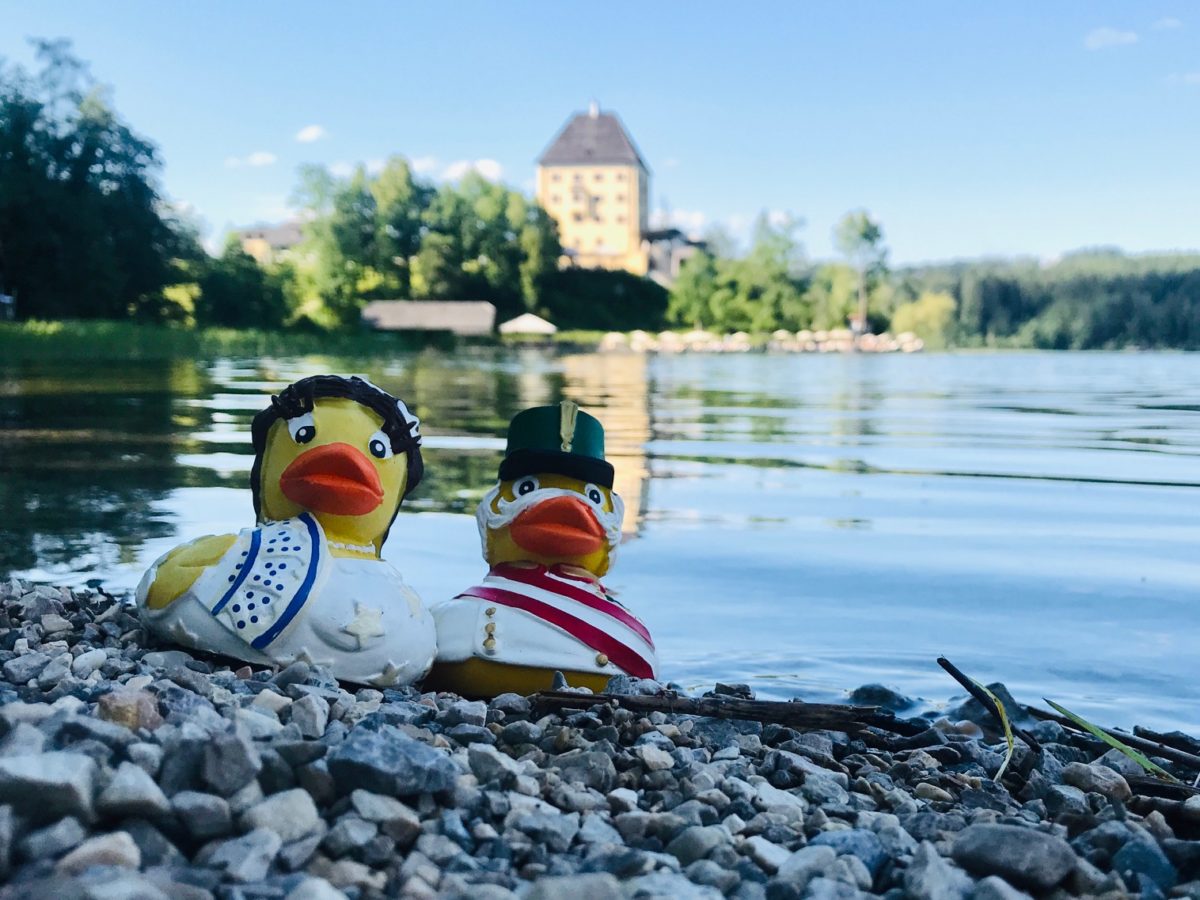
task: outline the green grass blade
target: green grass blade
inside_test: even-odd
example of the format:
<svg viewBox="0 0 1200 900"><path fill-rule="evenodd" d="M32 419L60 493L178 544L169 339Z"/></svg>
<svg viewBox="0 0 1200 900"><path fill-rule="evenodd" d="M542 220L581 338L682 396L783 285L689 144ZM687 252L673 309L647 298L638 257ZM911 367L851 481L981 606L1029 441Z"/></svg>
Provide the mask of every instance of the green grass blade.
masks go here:
<svg viewBox="0 0 1200 900"><path fill-rule="evenodd" d="M1044 698L1046 702L1058 712L1105 743L1124 754L1146 770L1166 780L1178 783L1179 780L1138 751L1130 747L1102 729L1054 702Z"/></svg>
<svg viewBox="0 0 1200 900"><path fill-rule="evenodd" d="M1004 733L1007 745L1007 749L1004 759L993 780L999 783L1011 761L1014 751L1014 739L1012 729L1004 706L1000 699L985 686L972 678L975 685L981 690L992 700L996 707Z"/></svg>

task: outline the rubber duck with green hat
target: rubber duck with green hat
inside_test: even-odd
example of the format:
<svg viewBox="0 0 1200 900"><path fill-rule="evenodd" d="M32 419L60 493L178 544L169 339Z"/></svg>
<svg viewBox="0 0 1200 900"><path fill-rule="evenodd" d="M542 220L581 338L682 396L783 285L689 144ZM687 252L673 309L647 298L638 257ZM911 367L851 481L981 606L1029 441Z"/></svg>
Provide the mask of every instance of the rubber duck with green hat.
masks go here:
<svg viewBox="0 0 1200 900"><path fill-rule="evenodd" d="M300 660L325 666L340 680L382 686L411 683L425 674L436 652L436 634L431 613L379 553L404 498L420 482L423 472L419 421L402 401L358 377L322 375L305 378L287 387L253 420L251 434L255 457L250 478L257 525L233 535L205 536L166 553L143 577L135 598L147 629L168 641L262 665L283 665Z"/></svg>
<svg viewBox="0 0 1200 900"><path fill-rule="evenodd" d="M493 696L510 691L525 694L552 688L555 672L563 672L569 685L601 690L614 674L654 678L658 665L654 644L644 623L613 596L600 581L609 569L620 541L624 504L612 490L614 471L604 454L604 429L599 421L568 400L554 406L534 407L516 415L509 426L506 453L499 469L499 482L482 499L476 512L485 558L491 569L481 583L433 606L438 632L439 653L425 685L473 696Z"/></svg>

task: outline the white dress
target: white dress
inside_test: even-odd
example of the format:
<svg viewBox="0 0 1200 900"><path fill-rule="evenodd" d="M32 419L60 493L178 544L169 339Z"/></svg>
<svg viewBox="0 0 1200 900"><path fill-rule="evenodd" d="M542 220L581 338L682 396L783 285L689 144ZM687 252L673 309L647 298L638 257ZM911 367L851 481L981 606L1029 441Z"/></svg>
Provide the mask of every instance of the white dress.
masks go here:
<svg viewBox="0 0 1200 900"><path fill-rule="evenodd" d="M140 582L136 595L142 619L150 630L169 641L261 664L282 666L298 659L328 667L339 680L381 686L412 683L425 675L437 651L434 618L394 568L383 560L332 556L318 520L306 513L295 519L267 523L241 532L233 545L218 562L206 569L187 591L162 610L149 609L144 603L163 556L153 565Z"/></svg>

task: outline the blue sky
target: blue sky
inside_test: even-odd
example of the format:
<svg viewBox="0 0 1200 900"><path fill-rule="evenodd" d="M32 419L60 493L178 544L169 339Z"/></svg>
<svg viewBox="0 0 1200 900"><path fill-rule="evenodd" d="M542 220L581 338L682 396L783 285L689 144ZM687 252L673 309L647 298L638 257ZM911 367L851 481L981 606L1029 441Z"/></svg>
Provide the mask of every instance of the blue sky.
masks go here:
<svg viewBox="0 0 1200 900"><path fill-rule="evenodd" d="M339 166L403 153L434 178L452 177L471 164L528 193L537 156L569 115L593 98L622 117L652 168L652 203L691 230L719 222L741 234L760 210L804 218L799 236L813 258L831 255L831 227L846 210L865 207L881 220L895 263L1020 253L1048 257L1085 245L1117 245L1131 251L1200 248L1200 5L1181 2L943 3L510 3L82 2L0 0L0 57L28 63L27 36L68 37L99 80L111 86L117 110L162 150L164 191L175 200L192 206L216 242L227 228L283 218L302 162Z"/></svg>

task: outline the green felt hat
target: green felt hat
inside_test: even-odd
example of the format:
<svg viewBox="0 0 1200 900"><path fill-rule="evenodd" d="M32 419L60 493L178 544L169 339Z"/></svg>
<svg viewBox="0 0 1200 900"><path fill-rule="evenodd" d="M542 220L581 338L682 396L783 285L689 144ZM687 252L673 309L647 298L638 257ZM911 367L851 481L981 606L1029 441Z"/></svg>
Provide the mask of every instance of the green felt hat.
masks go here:
<svg viewBox="0 0 1200 900"><path fill-rule="evenodd" d="M594 483L612 489L615 469L604 459L604 429L596 418L580 410L573 401L565 400L557 405L531 408L518 413L509 425L505 458L500 465L499 477L502 482L537 473L559 474Z"/></svg>

